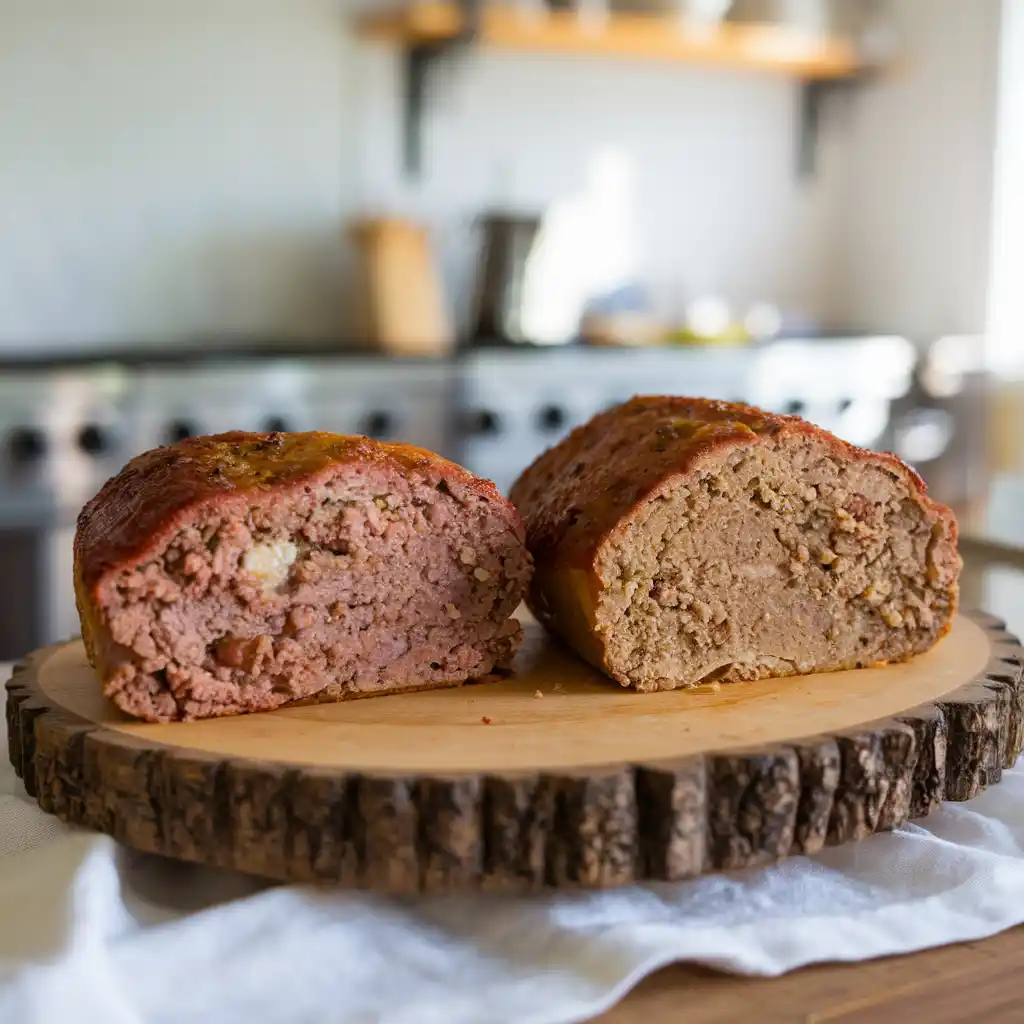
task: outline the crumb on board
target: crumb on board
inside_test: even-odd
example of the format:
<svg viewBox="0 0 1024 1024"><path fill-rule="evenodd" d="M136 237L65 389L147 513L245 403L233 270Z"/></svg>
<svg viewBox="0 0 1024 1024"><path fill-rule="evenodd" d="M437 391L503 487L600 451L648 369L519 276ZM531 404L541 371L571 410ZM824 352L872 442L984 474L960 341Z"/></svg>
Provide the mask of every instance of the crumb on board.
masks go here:
<svg viewBox="0 0 1024 1024"><path fill-rule="evenodd" d="M556 683L553 689L555 693L564 693L565 691L564 685L560 683Z"/></svg>
<svg viewBox="0 0 1024 1024"><path fill-rule="evenodd" d="M490 725L492 721L491 718L485 715L481 717L481 722L486 725Z"/></svg>
<svg viewBox="0 0 1024 1024"><path fill-rule="evenodd" d="M534 694L534 698L537 699L543 698L544 694L540 689L536 689Z"/></svg>

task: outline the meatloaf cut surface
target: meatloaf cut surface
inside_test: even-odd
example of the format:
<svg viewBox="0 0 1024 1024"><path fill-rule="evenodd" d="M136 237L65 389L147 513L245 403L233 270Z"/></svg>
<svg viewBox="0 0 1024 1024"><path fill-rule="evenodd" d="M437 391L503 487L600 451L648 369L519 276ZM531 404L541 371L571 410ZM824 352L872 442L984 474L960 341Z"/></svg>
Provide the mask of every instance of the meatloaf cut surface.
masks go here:
<svg viewBox="0 0 1024 1024"><path fill-rule="evenodd" d="M858 449L796 417L771 415L745 405L676 397L639 397L595 417L537 459L518 480L510 494L525 522L536 570L527 601L535 615L586 659L623 684L643 691L878 665L924 652L949 630L958 599L957 525L950 510L928 498L921 478L894 456Z"/></svg>
<svg viewBox="0 0 1024 1024"><path fill-rule="evenodd" d="M265 710L308 698L318 701L458 684L508 665L522 633L512 616L532 572L519 516L492 484L423 449L328 433L260 434L237 432L193 439L145 453L129 463L81 512L75 542L75 587L84 640L106 695L131 716L152 720L188 719Z"/></svg>

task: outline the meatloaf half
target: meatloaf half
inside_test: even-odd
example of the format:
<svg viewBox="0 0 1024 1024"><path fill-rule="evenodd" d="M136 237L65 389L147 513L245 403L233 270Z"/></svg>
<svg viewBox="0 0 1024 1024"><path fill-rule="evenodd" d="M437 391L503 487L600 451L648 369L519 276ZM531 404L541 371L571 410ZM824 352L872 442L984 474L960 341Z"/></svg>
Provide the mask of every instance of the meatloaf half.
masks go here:
<svg viewBox="0 0 1024 1024"><path fill-rule="evenodd" d="M949 630L958 595L957 527L950 510L928 498L921 478L894 456L858 449L796 417L771 415L746 405L676 397L639 397L593 418L535 461L518 480L510 494L525 522L536 569L528 600L534 614L581 655L622 684L644 691L876 665L924 652Z"/></svg>
<svg viewBox="0 0 1024 1024"><path fill-rule="evenodd" d="M521 520L492 484L423 449L328 433L260 434L237 432L191 439L143 454L129 463L81 512L75 542L75 586L86 648L107 696L129 715L151 720L189 719L265 710L303 699L328 700L457 684L508 665L522 632L512 615L532 573Z"/></svg>

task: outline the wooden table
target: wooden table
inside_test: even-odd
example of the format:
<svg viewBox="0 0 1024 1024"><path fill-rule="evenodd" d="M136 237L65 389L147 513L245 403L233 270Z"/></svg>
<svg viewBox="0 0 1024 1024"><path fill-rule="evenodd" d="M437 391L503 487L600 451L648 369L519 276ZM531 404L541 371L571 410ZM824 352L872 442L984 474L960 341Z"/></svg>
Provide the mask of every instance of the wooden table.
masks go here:
<svg viewBox="0 0 1024 1024"><path fill-rule="evenodd" d="M687 1024L775 1024L840 1022L844 1024L887 1024L898 1021L949 1024L967 1021L989 1024L1020 1024L1024 1019L1024 925L990 939L857 964L823 965L806 968L776 979L740 978L686 965L671 966L646 979L622 1003L598 1019L603 1024L666 1024L680 1022Z"/></svg>

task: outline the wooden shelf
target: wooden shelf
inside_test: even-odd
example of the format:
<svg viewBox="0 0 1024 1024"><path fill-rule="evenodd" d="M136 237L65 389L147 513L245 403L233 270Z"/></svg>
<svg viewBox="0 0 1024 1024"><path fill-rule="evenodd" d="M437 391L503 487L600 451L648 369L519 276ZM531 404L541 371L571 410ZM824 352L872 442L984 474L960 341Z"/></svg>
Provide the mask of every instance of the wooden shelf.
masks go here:
<svg viewBox="0 0 1024 1024"><path fill-rule="evenodd" d="M487 6L482 13L475 42L492 48L537 53L593 55L655 61L671 61L777 73L804 80L828 80L850 78L862 69L853 45L839 38L815 38L778 25L727 23L708 31L686 25L676 19L657 15L614 13L601 23L589 26L572 12L548 12L529 17L507 7ZM364 15L357 24L360 36L409 48L441 46L456 40L462 29L462 14L453 3L424 3L388 13Z"/></svg>

